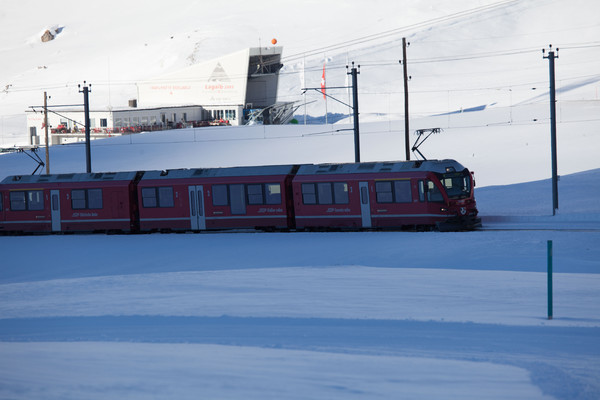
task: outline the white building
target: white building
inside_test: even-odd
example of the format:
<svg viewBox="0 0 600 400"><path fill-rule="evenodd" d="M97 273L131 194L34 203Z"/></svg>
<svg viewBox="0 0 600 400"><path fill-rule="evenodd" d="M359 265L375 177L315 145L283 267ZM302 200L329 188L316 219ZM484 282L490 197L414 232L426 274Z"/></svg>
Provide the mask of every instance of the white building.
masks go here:
<svg viewBox="0 0 600 400"><path fill-rule="evenodd" d="M262 47L247 49L209 61L193 65L178 71L137 83L138 98L130 100L128 106L107 111L90 111L91 137L114 135L144 131L216 124L242 125L258 115L267 123L285 123L291 117L293 109L292 104L276 104L279 73L281 65L282 47ZM84 121L83 110L61 110L60 115L48 114L51 131L51 144L60 144L83 139L84 128L73 121ZM44 144L43 113L28 111L28 127L33 144Z"/></svg>

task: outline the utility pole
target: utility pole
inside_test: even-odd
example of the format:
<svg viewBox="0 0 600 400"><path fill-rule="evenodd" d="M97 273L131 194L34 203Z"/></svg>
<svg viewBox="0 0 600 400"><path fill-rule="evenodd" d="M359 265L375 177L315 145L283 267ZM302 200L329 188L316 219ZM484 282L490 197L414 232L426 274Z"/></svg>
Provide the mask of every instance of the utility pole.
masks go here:
<svg viewBox="0 0 600 400"><path fill-rule="evenodd" d="M355 162L359 164L360 160L359 126L358 92L357 76L360 72L360 64L358 68L354 67L354 62L352 62L352 67L347 74L352 76L353 101L353 105L351 106L325 92L326 90L333 89L348 89L348 86L338 87L326 87L323 82L320 87L306 88L302 88L304 95L307 90L314 90L320 93L324 96L332 99L344 105L353 109L354 121L354 129L353 127L354 134L355 156ZM351 129L340 129L336 131L349 130ZM350 67L346 64L346 70Z"/></svg>
<svg viewBox="0 0 600 400"><path fill-rule="evenodd" d="M555 66L554 59L559 57L552 49L552 45L549 46L548 56L545 56L545 49L543 49L543 58L549 60L550 99L551 132L551 147L552 169L552 188L553 210L553 215L556 215L556 211L558 208L558 185L557 162L557 150L556 127L556 109L555 86ZM556 51L558 54L558 47Z"/></svg>
<svg viewBox="0 0 600 400"><path fill-rule="evenodd" d="M360 66L359 64L358 69L354 66L354 62L352 62L352 67L347 74L352 75L353 102L354 124L354 134L355 156L355 162L358 163L360 162L360 154L359 131L358 91L357 79L357 75L361 72L359 70Z"/></svg>
<svg viewBox="0 0 600 400"><path fill-rule="evenodd" d="M403 58L402 62L403 66L404 90L404 100L405 122L405 156L407 161L411 160L410 159L409 136L409 105L408 84L407 59L406 51L407 45L406 39L404 36L402 39L403 54ZM407 44L410 45L410 43Z"/></svg>
<svg viewBox="0 0 600 400"><path fill-rule="evenodd" d="M46 163L45 161L46 167L46 174L49 175L50 173L50 168L49 149L49 145L48 122L47 99L47 92L44 92L44 117L45 139L45 145L46 143L45 155Z"/></svg>
<svg viewBox="0 0 600 400"><path fill-rule="evenodd" d="M90 127L89 104L89 92L91 92L91 83L88 88L86 84L86 80L83 83L83 89L78 92L83 93L84 97L84 107L85 121L86 155L86 172L91 174L91 159L90 136ZM81 89L81 84L77 86Z"/></svg>

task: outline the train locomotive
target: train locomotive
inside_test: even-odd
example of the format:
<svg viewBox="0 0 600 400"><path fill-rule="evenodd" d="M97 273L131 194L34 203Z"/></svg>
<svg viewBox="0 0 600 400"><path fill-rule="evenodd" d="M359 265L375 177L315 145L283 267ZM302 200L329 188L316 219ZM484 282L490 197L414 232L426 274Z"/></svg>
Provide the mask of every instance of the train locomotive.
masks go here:
<svg viewBox="0 0 600 400"><path fill-rule="evenodd" d="M29 176L9 176L0 183L0 234L91 232L130 233L184 231L206 231L231 229L282 230L437 229L441 231L471 230L480 226L473 188L475 184L472 173L455 160L428 160L422 161L287 165L222 168L178 169L174 170L62 174Z"/></svg>

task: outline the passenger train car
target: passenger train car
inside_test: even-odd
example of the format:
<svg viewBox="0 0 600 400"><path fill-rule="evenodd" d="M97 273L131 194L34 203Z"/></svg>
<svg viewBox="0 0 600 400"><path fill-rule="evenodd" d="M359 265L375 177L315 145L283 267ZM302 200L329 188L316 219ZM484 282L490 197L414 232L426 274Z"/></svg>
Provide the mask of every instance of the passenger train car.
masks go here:
<svg viewBox="0 0 600 400"><path fill-rule="evenodd" d="M190 169L109 173L89 173L7 177L0 184L0 233L89 232L119 232L194 231L229 229L291 230L436 228L440 230L468 230L480 226L473 190L474 184L473 174L453 159L420 161L306 165L293 165Z"/></svg>
<svg viewBox="0 0 600 400"><path fill-rule="evenodd" d="M137 186L137 193L140 205L139 223L141 231L180 230L201 230L246 228L255 229L286 229L294 226L291 193L285 190L290 187L297 166L271 166L155 171L146 172Z"/></svg>

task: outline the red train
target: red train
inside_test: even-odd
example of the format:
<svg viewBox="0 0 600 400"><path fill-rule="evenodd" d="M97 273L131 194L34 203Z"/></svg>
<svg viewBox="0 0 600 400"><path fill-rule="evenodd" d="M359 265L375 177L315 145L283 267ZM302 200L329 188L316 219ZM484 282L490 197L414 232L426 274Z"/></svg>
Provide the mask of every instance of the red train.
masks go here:
<svg viewBox="0 0 600 400"><path fill-rule="evenodd" d="M392 229L433 227L442 230L469 230L481 225L473 192L474 180L470 172L455 160L428 160L421 161L307 165L293 165L102 173L87 173L8 177L0 183L0 232L14 233L75 232L120 232L193 231L229 229L296 230L356 229L369 228Z"/></svg>

